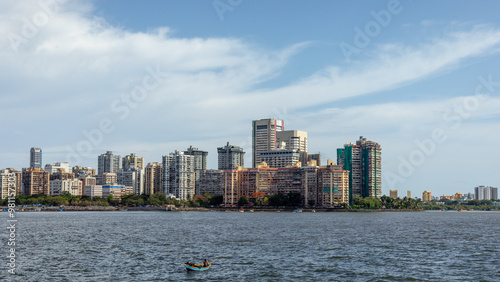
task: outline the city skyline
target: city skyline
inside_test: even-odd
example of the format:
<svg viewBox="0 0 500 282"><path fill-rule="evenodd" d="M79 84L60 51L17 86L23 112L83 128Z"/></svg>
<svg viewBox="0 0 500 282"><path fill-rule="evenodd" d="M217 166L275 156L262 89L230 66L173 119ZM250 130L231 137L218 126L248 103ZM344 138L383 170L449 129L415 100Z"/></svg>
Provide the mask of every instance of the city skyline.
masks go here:
<svg viewBox="0 0 500 282"><path fill-rule="evenodd" d="M123 9L116 9L113 1L72 1L47 7L23 1L3 1L0 5L0 29L6 31L0 40L1 106L0 116L4 122L2 147L0 151L0 169L29 167L29 147L43 148L43 165L69 161L71 165L96 167L96 156L110 150L121 156L133 152L151 162L161 162L161 155L193 146L208 151L208 168L217 168L217 148L228 142L245 150L245 164L252 164L250 120L269 118L284 120L288 129L308 131L308 152L321 154L323 160L336 160L336 149L362 135L377 142L384 148L382 183L384 195L391 190L410 191L417 196L427 189L436 195L470 192L479 185L499 187L500 153L494 149L499 139L500 93L500 76L498 72L500 37L499 2L483 0L480 5L464 1L439 1L430 12L427 4L416 1L361 1L356 3L328 1L265 2L267 1L243 1L224 12L215 8L212 1L175 1L121 2Z"/></svg>

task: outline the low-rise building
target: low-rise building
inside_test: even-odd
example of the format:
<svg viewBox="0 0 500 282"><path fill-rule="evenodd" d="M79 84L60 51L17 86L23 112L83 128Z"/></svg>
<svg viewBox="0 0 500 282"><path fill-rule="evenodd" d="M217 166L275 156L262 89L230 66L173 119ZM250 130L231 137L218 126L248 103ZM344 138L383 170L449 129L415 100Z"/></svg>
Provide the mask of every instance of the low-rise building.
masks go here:
<svg viewBox="0 0 500 282"><path fill-rule="evenodd" d="M82 194L82 183L83 182L78 179L74 178L75 179L70 179L62 180L58 179L54 180L50 180L50 195L53 196L59 195L63 192L65 191L69 192L72 196L76 196L80 197Z"/></svg>
<svg viewBox="0 0 500 282"><path fill-rule="evenodd" d="M89 198L101 197L103 196L102 191L102 185L87 185L83 186L83 195L86 196L91 197Z"/></svg>

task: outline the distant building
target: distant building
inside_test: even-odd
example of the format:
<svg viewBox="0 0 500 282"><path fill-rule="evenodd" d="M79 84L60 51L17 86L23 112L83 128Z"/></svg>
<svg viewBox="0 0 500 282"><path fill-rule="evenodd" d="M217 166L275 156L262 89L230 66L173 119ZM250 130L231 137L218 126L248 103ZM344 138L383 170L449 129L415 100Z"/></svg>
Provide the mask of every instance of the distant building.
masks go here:
<svg viewBox="0 0 500 282"><path fill-rule="evenodd" d="M308 158L307 157L308 162L310 162L314 160L315 161L317 166L321 166L321 154L319 153L315 154L307 154Z"/></svg>
<svg viewBox="0 0 500 282"><path fill-rule="evenodd" d="M202 195L206 193L212 195L223 195L223 170L206 170L199 172L199 178L196 183L195 189L197 195Z"/></svg>
<svg viewBox="0 0 500 282"><path fill-rule="evenodd" d="M98 174L109 173L117 173L121 168L121 157L118 155L114 155L112 151L108 151L104 154L102 154L98 156Z"/></svg>
<svg viewBox="0 0 500 282"><path fill-rule="evenodd" d="M162 164L157 162L153 162L148 164L145 169L144 190L144 194L149 195L151 195L155 193L163 192L162 183Z"/></svg>
<svg viewBox="0 0 500 282"><path fill-rule="evenodd" d="M498 198L498 189L499 188L487 186L489 187L481 186L477 186L479 187L475 187L475 199L478 200L497 200Z"/></svg>
<svg viewBox="0 0 500 282"><path fill-rule="evenodd" d="M133 167L143 170L145 167L145 161L144 157L137 157L135 153L131 153L130 155L126 155L122 160L122 169L126 170Z"/></svg>
<svg viewBox="0 0 500 282"><path fill-rule="evenodd" d="M368 141L361 136L359 140L354 145L353 143L345 144L343 148L337 149L337 163L343 166L344 169L350 171L349 182L350 188L350 204L352 201L353 197L374 197L378 198L382 195L381 174L381 146L377 143L372 141Z"/></svg>
<svg viewBox="0 0 500 282"><path fill-rule="evenodd" d="M127 166L127 169L123 169L118 171L117 176L117 183L122 185L129 186L133 187L133 194L139 195L144 194L144 170L138 167L134 166Z"/></svg>
<svg viewBox="0 0 500 282"><path fill-rule="evenodd" d="M0 171L0 199L6 198L14 192L14 196L20 195L22 190L22 173L12 168L8 168Z"/></svg>
<svg viewBox="0 0 500 282"><path fill-rule="evenodd" d="M462 193L456 193L456 194L452 196L452 200L462 200L463 198L463 197Z"/></svg>
<svg viewBox="0 0 500 282"><path fill-rule="evenodd" d="M124 195L132 194L132 187L123 185L120 185L116 183L109 183L111 184L102 185L102 198L106 198L111 195L113 199L121 201L121 197Z"/></svg>
<svg viewBox="0 0 500 282"><path fill-rule="evenodd" d="M93 169L90 167L75 166L72 168L72 172L76 175L74 176L78 178L82 175L95 176L96 174L96 169Z"/></svg>
<svg viewBox="0 0 500 282"><path fill-rule="evenodd" d="M407 199L411 199L411 191L409 190L407 190Z"/></svg>
<svg viewBox="0 0 500 282"><path fill-rule="evenodd" d="M80 174L78 178L82 183L82 196L86 195L85 194L84 187L87 186L97 185L97 181L96 177L88 176L84 174Z"/></svg>
<svg viewBox="0 0 500 282"><path fill-rule="evenodd" d="M397 199L398 197L398 190L390 190L390 198Z"/></svg>
<svg viewBox="0 0 500 282"><path fill-rule="evenodd" d="M270 119L252 120L252 167L255 167L262 162L260 158L260 152L267 151L271 151L276 149L277 141L277 132L280 132L284 130L284 123L282 120Z"/></svg>
<svg viewBox="0 0 500 282"><path fill-rule="evenodd" d="M38 167L32 167L28 168L23 168L22 173L22 180L23 190L25 194L30 196L32 195L39 194L50 195L49 173Z"/></svg>
<svg viewBox="0 0 500 282"><path fill-rule="evenodd" d="M207 160L208 152L200 150L197 148L193 148L191 145L185 152L184 150L184 155L189 155L193 156L194 162L194 169L195 171L202 170L206 170L207 168Z"/></svg>
<svg viewBox="0 0 500 282"><path fill-rule="evenodd" d="M36 148L32 147L30 151L30 167L41 168L42 168L42 149L40 148Z"/></svg>
<svg viewBox="0 0 500 282"><path fill-rule="evenodd" d="M96 177L96 184L99 185L103 185L113 183L117 183L117 174L115 173L104 172L106 173L98 174Z"/></svg>
<svg viewBox="0 0 500 282"><path fill-rule="evenodd" d="M294 193L299 195L301 204L304 205L330 207L349 202L349 172L344 170L342 166L336 165L331 162L329 165L320 167L316 166L301 167L300 161L296 166L283 168L270 168L265 162L255 168L245 168L239 167L235 170L227 170L223 171L223 189L224 204L228 206L236 206L241 195L249 198L251 202L278 194L285 194Z"/></svg>
<svg viewBox="0 0 500 282"><path fill-rule="evenodd" d="M65 172L67 171L63 168L61 168L56 171L50 174L49 178L51 179L49 180L64 180L71 179L75 178L75 174L71 172Z"/></svg>
<svg viewBox="0 0 500 282"><path fill-rule="evenodd" d="M271 151L264 151L260 152L260 160L266 163L269 167L274 168L284 168L290 166L294 166L298 162L300 162L300 154L298 150L275 150Z"/></svg>
<svg viewBox="0 0 500 282"><path fill-rule="evenodd" d="M163 191L168 196L173 196L182 200L187 200L195 195L195 179L194 160L194 156L190 155L186 155L182 152L177 150L174 152L163 156L163 175L162 179Z"/></svg>
<svg viewBox="0 0 500 282"><path fill-rule="evenodd" d="M89 198L101 197L103 196L102 185L97 185L93 184L95 185L87 185L83 186L83 194L86 196L91 197Z"/></svg>
<svg viewBox="0 0 500 282"><path fill-rule="evenodd" d="M237 146L231 145L228 141L226 146L217 148L218 156L218 170L234 170L238 166L244 167L244 157L245 153L242 148Z"/></svg>
<svg viewBox="0 0 500 282"><path fill-rule="evenodd" d="M276 132L276 150L291 150L297 152L299 156L302 166L307 166L308 159L307 146L307 132L303 131L295 130L286 130Z"/></svg>
<svg viewBox="0 0 500 282"><path fill-rule="evenodd" d="M424 191L422 195L422 201L425 202L430 202L432 200L432 196L430 191Z"/></svg>
<svg viewBox="0 0 500 282"><path fill-rule="evenodd" d="M55 162L57 163L50 164L46 164L44 168L44 170L52 174L59 171L60 169L64 169L64 172L69 173L73 172L72 171L71 167L70 167L68 162Z"/></svg>
<svg viewBox="0 0 500 282"><path fill-rule="evenodd" d="M61 195L61 193L65 191L69 192L72 196L76 196L80 197L82 194L82 187L83 189L82 183L83 182L78 179L73 179L61 180L57 179L59 180L51 180L50 183L50 195L52 196Z"/></svg>

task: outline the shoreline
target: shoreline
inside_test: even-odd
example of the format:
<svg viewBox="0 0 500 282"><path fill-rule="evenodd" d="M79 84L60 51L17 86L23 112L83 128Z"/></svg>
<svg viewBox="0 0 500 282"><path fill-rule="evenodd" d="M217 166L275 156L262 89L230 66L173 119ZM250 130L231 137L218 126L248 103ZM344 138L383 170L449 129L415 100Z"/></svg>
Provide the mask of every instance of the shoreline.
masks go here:
<svg viewBox="0 0 500 282"><path fill-rule="evenodd" d="M16 207L16 212L41 212L74 211L78 211L82 212L89 211L146 211L169 212L192 211L198 211L209 212L213 211L222 212L241 212L242 209L235 207L215 207L211 208L199 207L173 207L169 206L165 207L126 207L104 206L67 206L59 207L54 206L50 207ZM254 207L252 208L244 208L243 212L294 212L298 211L303 212L420 212L425 210L423 209L349 209L327 208L308 208L286 207ZM2 212L9 207L6 206L0 207Z"/></svg>

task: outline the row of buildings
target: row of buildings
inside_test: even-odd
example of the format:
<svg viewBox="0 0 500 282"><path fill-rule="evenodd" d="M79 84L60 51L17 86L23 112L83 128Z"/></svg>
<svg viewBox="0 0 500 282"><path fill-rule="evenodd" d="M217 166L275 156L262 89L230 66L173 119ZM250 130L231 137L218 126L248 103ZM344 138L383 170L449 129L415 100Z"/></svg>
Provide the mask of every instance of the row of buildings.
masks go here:
<svg viewBox="0 0 500 282"><path fill-rule="evenodd" d="M234 205L242 195L254 199L279 193L300 193L304 204L313 203L326 206L338 203L350 203L355 196L381 197L381 148L379 144L362 137L354 143L347 144L337 150L337 164L330 160L322 167L320 154L310 154L307 150L307 132L298 130L286 130L284 121L273 119L252 120L252 167L245 168L243 148L228 143L224 146L217 148L218 158L218 170L207 169L207 152L191 146L185 151L177 150L167 155L162 156L162 162L146 163L144 158L133 154L122 157L109 151L97 157L97 170L86 167L70 167L69 163L62 162L46 165L42 169L42 149L33 147L30 152L30 168L23 168L21 172L10 169L3 170L2 175L11 171L18 173L18 190L28 195L37 194L56 195L66 191L75 196L85 195L92 196L119 195L108 189L121 189L121 195L128 193L148 195L163 191L167 196L185 200L192 196L207 193L214 195L223 195L226 205ZM2 189L2 197L6 196Z"/></svg>

